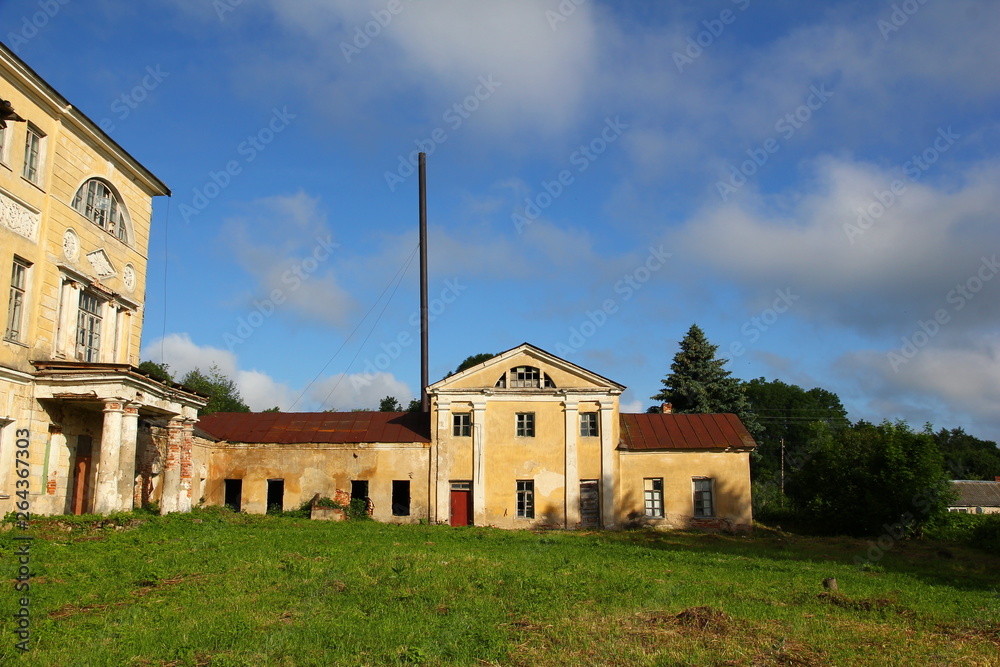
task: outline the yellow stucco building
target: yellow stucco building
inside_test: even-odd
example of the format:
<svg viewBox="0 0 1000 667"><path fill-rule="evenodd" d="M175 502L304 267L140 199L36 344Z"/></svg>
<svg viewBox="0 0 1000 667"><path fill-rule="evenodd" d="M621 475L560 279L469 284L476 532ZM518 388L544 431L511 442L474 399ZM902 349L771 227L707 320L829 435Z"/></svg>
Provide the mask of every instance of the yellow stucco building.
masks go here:
<svg viewBox="0 0 1000 667"><path fill-rule="evenodd" d="M0 346L0 513L28 508L31 513L102 512L132 508L135 494L134 469L140 417L172 419L171 457L158 464L168 507L191 507L182 469L190 455L193 424L204 398L178 388L165 386L136 372L140 345L153 197L170 194L166 186L6 47L0 44L0 108L5 125L0 130L0 279L7 288L0 310L4 328Z"/></svg>
<svg viewBox="0 0 1000 667"><path fill-rule="evenodd" d="M752 523L749 456L756 443L734 415L621 414L618 405L623 386L526 343L429 386L431 413L232 413L203 416L199 426L214 437L197 440L195 455L203 498L207 504L230 504L250 512L263 512L273 504L288 509L319 496L365 498L375 519L396 522L429 522L502 527L616 528L640 524L666 527L749 528Z"/></svg>

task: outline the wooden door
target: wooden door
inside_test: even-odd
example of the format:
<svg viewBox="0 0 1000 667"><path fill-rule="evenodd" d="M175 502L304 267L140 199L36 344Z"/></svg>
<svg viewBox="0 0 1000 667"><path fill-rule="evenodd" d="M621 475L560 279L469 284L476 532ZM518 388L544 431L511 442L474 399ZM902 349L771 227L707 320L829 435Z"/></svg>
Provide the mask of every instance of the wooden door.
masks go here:
<svg viewBox="0 0 1000 667"><path fill-rule="evenodd" d="M580 484L580 514L582 527L598 527L600 518L599 491L598 480L582 480Z"/></svg>
<svg viewBox="0 0 1000 667"><path fill-rule="evenodd" d="M451 508L450 521L450 526L467 526L473 523L473 511L471 489L471 484L467 482L454 482L451 487L450 504Z"/></svg>
<svg viewBox="0 0 1000 667"><path fill-rule="evenodd" d="M77 437L77 442L71 500L72 504L72 514L79 515L86 513L89 509L90 497L89 479L92 469L92 440L90 436L81 435Z"/></svg>

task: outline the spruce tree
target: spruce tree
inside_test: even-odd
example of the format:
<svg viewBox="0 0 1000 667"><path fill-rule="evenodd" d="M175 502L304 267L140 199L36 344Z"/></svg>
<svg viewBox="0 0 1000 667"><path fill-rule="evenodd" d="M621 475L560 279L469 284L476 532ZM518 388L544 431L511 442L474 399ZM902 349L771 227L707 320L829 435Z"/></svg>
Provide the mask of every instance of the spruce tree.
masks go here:
<svg viewBox="0 0 1000 667"><path fill-rule="evenodd" d="M694 323L680 343L680 350L674 357L670 374L662 381L663 389L651 399L671 403L673 411L679 413L735 413L752 434L759 432L760 428L746 398L741 382L723 367L727 360L715 357L719 346L710 343L701 328Z"/></svg>

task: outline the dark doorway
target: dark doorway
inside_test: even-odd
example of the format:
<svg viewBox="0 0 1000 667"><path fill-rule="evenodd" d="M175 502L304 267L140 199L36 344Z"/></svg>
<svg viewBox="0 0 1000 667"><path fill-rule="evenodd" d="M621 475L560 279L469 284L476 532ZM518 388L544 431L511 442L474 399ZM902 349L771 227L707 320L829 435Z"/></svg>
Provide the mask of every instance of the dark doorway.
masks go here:
<svg viewBox="0 0 1000 667"><path fill-rule="evenodd" d="M266 514L279 514L283 512L284 486L284 479L267 479L267 497Z"/></svg>
<svg viewBox="0 0 1000 667"><path fill-rule="evenodd" d="M394 480L392 483L392 495L391 500L393 516L410 516L410 484L409 480Z"/></svg>
<svg viewBox="0 0 1000 667"><path fill-rule="evenodd" d="M367 500L369 496L369 482L366 480L353 480L351 483L351 500L360 499Z"/></svg>
<svg viewBox="0 0 1000 667"><path fill-rule="evenodd" d="M467 526L473 524L473 506L472 499L471 482L465 481L451 482L450 506L451 504L450 525L455 526Z"/></svg>
<svg viewBox="0 0 1000 667"><path fill-rule="evenodd" d="M90 488L89 479L92 469L92 437L85 435L78 435L77 442L73 483L71 500L72 504L72 514L79 515L86 513L90 506Z"/></svg>
<svg viewBox="0 0 1000 667"><path fill-rule="evenodd" d="M235 512L241 512L242 491L243 479L224 479L224 504L229 507Z"/></svg>
<svg viewBox="0 0 1000 667"><path fill-rule="evenodd" d="M580 514L582 527L599 527L599 491L598 480L581 480L580 487Z"/></svg>

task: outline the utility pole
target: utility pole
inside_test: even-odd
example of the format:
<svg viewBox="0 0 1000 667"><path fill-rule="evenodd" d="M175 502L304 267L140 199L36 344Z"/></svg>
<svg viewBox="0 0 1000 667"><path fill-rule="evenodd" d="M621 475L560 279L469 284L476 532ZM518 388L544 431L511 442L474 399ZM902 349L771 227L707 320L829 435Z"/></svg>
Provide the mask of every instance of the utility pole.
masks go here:
<svg viewBox="0 0 1000 667"><path fill-rule="evenodd" d="M781 472L780 479L781 489L781 493L784 497L784 455L785 451L784 442L783 436L780 440L781 456L780 455L781 465Z"/></svg>
<svg viewBox="0 0 1000 667"><path fill-rule="evenodd" d="M430 413L430 404L427 388L429 383L428 340L428 290L427 267L427 214L426 191L426 156L425 152L419 152L419 244L420 266L420 310L421 332L421 410L425 413Z"/></svg>

